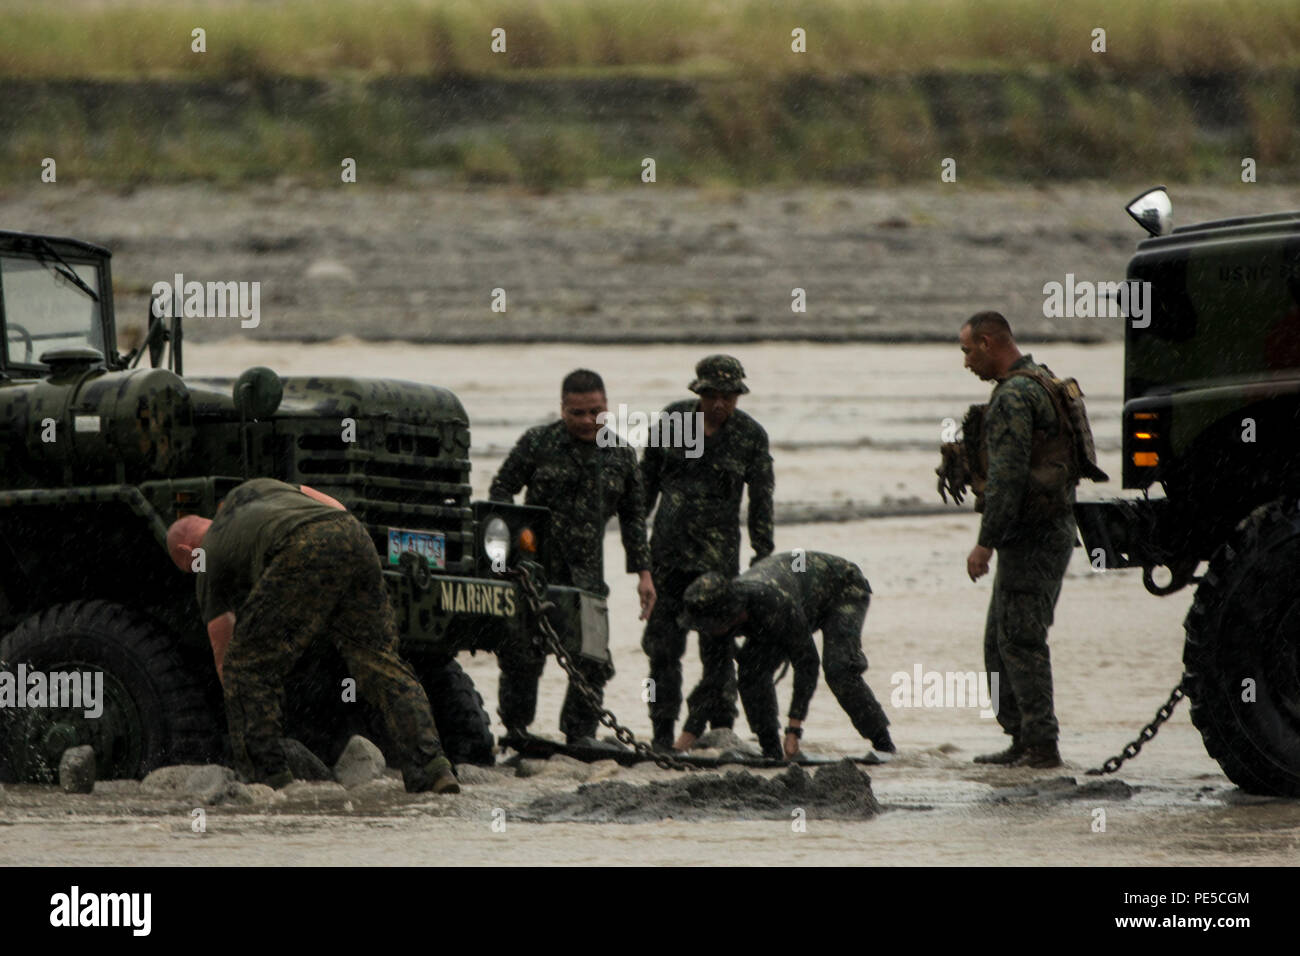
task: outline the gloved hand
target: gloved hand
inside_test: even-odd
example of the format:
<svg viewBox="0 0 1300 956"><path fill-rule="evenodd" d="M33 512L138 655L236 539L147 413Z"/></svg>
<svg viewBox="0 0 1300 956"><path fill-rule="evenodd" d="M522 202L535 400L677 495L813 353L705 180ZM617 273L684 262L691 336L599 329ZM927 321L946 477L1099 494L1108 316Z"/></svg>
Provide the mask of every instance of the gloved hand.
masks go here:
<svg viewBox="0 0 1300 956"><path fill-rule="evenodd" d="M963 444L958 442L951 442L940 445L941 463L934 471L938 476L937 490L946 504L950 494L955 504L961 505L972 479Z"/></svg>

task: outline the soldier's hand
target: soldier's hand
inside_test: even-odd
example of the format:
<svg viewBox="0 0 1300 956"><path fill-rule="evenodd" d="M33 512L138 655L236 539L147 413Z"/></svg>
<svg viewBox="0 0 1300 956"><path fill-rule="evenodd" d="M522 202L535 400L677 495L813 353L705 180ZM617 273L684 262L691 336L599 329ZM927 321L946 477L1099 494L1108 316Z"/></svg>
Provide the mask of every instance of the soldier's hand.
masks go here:
<svg viewBox="0 0 1300 956"><path fill-rule="evenodd" d="M794 733L785 733L783 748L784 754L787 759L793 759L799 754L800 746L799 738Z"/></svg>
<svg viewBox="0 0 1300 956"><path fill-rule="evenodd" d="M648 619L653 609L656 599L656 593L650 571L640 571L638 580L637 591L641 607L640 620L644 621Z"/></svg>
<svg viewBox="0 0 1300 956"><path fill-rule="evenodd" d="M989 563L993 553L992 549L976 545L968 555L967 564L968 575L972 581L976 581L989 572Z"/></svg>

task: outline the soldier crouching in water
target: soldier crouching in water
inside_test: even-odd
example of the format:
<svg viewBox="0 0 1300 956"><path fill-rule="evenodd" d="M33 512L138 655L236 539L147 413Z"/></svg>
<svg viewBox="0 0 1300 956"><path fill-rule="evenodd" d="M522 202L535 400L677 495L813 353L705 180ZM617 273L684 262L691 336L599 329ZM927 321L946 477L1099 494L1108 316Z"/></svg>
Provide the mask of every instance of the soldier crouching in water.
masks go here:
<svg viewBox="0 0 1300 956"><path fill-rule="evenodd" d="M398 652L398 637L375 547L363 526L336 500L314 489L259 477L239 485L228 494L214 520L188 515L173 523L166 536L169 553L181 571L197 571L197 596L223 686L231 744L237 768L249 780L281 788L294 780L283 752L280 701L286 676L313 643L326 637L340 652L365 699L373 703L383 717L409 792L459 793L459 784L440 744L430 706L422 686ZM194 550L202 548L201 565Z"/></svg>
<svg viewBox="0 0 1300 956"><path fill-rule="evenodd" d="M714 571L701 576L686 589L681 625L728 638L743 635L748 639L737 654L739 691L746 718L767 757L797 757L808 706L817 684L818 654L812 634L819 629L823 636L822 661L828 686L858 731L880 753L895 753L886 714L862 676L869 666L861 646L861 631L870 600L870 587L858 566L841 557L813 551L777 553L759 561L732 580ZM779 714L774 682L775 670L787 659L793 664L794 684L783 745L779 732ZM683 733L678 749L688 749L695 739Z"/></svg>

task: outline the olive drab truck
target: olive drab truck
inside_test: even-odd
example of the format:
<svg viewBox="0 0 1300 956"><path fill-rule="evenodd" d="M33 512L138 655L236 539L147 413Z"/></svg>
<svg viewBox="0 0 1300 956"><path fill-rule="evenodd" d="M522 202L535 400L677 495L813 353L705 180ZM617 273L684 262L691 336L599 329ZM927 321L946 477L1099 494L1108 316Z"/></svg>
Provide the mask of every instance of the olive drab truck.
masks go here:
<svg viewBox="0 0 1300 956"><path fill-rule="evenodd" d="M357 377L282 377L265 368L252 368L234 380L183 377L181 319L152 302L146 334L126 355L117 350L109 250L83 241L0 231L0 467L0 705L0 780L52 781L63 750L82 743L94 746L99 778L135 777L164 764L221 761L228 753L220 688L190 575L179 573L165 552L165 528L180 515L213 516L225 493L248 477L266 476L314 487L340 500L369 530L384 572L406 657L426 688L445 747L455 762L492 763L493 741L482 700L454 657L460 651L493 650L506 640L528 640L535 630L514 570L519 561L537 559L547 546L547 509L470 500L470 421L455 394L437 386ZM286 731L330 763L352 731L383 740L379 722L349 687L341 659L332 648L314 648L291 675L286 692ZM607 621L602 597L572 588L550 586L545 595L565 619L565 640L572 652L607 659ZM44 689L38 695L35 675L102 674L101 712L93 715ZM31 684L14 689L20 672Z"/></svg>
<svg viewBox="0 0 1300 956"><path fill-rule="evenodd" d="M1171 228L1171 203L1163 186L1135 198L1128 211L1148 231L1127 268L1128 281L1151 283L1148 314L1125 322L1122 486L1143 492L1140 499L1078 503L1076 514L1085 545L1097 568L1141 567L1147 589L1163 596L1194 583L1197 591L1185 622L1184 691L1207 750L1234 783L1252 793L1300 796L1300 421L1300 212L1243 217Z"/></svg>

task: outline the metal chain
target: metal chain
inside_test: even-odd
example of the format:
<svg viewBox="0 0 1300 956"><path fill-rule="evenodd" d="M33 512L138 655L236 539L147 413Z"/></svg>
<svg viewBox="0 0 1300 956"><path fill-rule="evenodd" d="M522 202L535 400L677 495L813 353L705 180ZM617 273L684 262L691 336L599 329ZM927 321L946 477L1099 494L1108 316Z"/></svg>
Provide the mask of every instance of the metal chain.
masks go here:
<svg viewBox="0 0 1300 956"><path fill-rule="evenodd" d="M545 612L551 605L541 597L528 564L520 564L513 573L519 578L522 589L543 640L544 649L551 652L570 679L571 684L590 707L598 713L600 722L612 730L619 741L663 769L682 771L694 771L698 768L652 749L648 744L637 740L631 731L619 722L616 716L603 706L602 696L587 680L574 663L562 644Z"/></svg>
<svg viewBox="0 0 1300 956"><path fill-rule="evenodd" d="M1121 753L1108 759L1101 767L1088 770L1086 775L1102 775L1116 772L1124 762L1137 756L1144 744L1155 737L1161 725L1171 717L1178 703L1185 695L1185 676L1171 693L1165 704L1161 706L1153 720L1143 727L1138 737L1124 747Z"/></svg>

